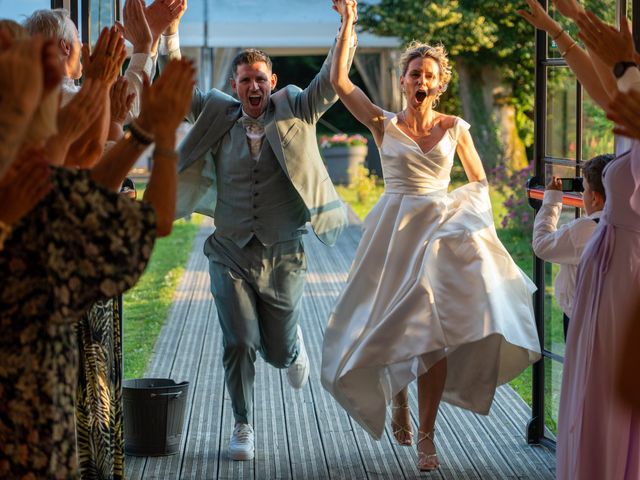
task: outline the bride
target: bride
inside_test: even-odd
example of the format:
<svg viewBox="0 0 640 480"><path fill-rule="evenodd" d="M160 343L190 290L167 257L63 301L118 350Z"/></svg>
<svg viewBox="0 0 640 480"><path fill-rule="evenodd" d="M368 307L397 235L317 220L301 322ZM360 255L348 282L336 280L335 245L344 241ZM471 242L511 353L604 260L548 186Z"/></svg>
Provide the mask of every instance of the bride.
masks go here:
<svg viewBox="0 0 640 480"><path fill-rule="evenodd" d="M387 404L392 403L392 431L400 445L412 445L413 439L407 385L418 379L418 469L435 470L439 465L434 442L434 427L440 399L481 414L488 414L497 386L514 378L541 356L530 296L536 287L518 268L496 236L485 173L465 120L438 112L433 108L452 76L444 47L413 42L402 55L400 84L406 99L406 108L398 114L383 111L348 79L348 48L356 15L356 0L333 0L333 7L343 18L332 62L331 81L342 102L357 119L370 129L381 155L386 190L364 222L362 236L346 286L335 307L325 333L321 376L323 385L358 423L377 439L383 434ZM455 152L459 156L470 183L447 193Z"/></svg>

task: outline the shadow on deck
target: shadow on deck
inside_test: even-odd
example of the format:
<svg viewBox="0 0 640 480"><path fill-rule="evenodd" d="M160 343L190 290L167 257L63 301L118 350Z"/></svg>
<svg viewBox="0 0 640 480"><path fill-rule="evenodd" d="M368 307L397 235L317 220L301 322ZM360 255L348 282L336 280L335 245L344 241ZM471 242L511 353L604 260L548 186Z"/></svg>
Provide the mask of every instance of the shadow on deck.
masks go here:
<svg viewBox="0 0 640 480"><path fill-rule="evenodd" d="M349 418L321 386L319 377L323 331L333 304L344 282L360 236L359 226L350 227L333 250L324 246L311 235L304 237L309 268L303 304L302 327L311 364L310 383L298 392L290 389L284 372L268 366L260 358L256 365L255 410L256 458L249 462L234 462L227 458L226 449L233 426L230 400L225 390L221 348L221 334L209 288L208 262L202 253L202 243L211 231L211 224L205 221L196 241L184 276L178 288L172 309L155 347L155 352L146 376L171 378L177 381L189 380L190 388L180 454L166 457L127 457L126 477L133 480L144 479L388 479L422 478L443 479L554 479L555 453L542 446L526 445L525 432L531 411L521 398L508 386L499 387L489 416L483 417L443 403L438 417L436 440L441 466L435 473L421 474L416 470L416 448L396 446L388 427L381 441L374 440ZM415 383L410 390L415 425L417 407Z"/></svg>

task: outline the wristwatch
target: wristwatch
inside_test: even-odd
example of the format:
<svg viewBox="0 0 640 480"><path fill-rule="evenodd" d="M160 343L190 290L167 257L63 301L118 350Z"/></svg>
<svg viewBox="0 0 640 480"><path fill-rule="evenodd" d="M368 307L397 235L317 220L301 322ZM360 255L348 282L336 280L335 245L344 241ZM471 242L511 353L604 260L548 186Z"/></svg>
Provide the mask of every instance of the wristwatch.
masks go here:
<svg viewBox="0 0 640 480"><path fill-rule="evenodd" d="M637 67L637 64L634 62L626 61L622 61L616 63L613 68L613 72L614 76L618 79L622 77L625 73L629 67Z"/></svg>

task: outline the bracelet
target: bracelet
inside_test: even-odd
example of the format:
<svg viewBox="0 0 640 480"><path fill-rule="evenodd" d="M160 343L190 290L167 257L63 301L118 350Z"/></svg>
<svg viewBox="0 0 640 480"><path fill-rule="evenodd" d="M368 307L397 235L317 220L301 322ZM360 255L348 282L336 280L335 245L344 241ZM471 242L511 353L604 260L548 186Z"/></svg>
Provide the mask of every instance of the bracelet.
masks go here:
<svg viewBox="0 0 640 480"><path fill-rule="evenodd" d="M554 36L551 37L553 41L556 41L565 31L563 27L561 27L560 31Z"/></svg>
<svg viewBox="0 0 640 480"><path fill-rule="evenodd" d="M158 155L159 156L167 158L176 159L178 158L178 154L176 150L167 148L160 147L156 145L154 148L153 155L154 156Z"/></svg>
<svg viewBox="0 0 640 480"><path fill-rule="evenodd" d="M153 141L153 135L140 127L134 119L129 125L129 130L134 138L140 143L146 145L150 145Z"/></svg>
<svg viewBox="0 0 640 480"><path fill-rule="evenodd" d="M563 57L565 57L569 52L569 51L577 45L577 42L575 41L574 40L564 52L560 51L560 55Z"/></svg>

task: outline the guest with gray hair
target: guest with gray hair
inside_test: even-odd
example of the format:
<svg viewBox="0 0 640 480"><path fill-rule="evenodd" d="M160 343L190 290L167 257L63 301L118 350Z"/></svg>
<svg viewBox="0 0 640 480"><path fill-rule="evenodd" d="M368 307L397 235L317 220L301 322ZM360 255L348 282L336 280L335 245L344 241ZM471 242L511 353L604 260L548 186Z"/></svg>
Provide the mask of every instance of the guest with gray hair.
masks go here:
<svg viewBox="0 0 640 480"><path fill-rule="evenodd" d="M81 60L81 50L82 46L77 28L71 19L68 11L64 9L57 9L47 10L43 9L34 11L24 22L24 26L31 35L36 34L40 34L46 38L50 38L55 39L60 51L60 56L63 63L64 75L63 90L76 92L74 81L80 79L83 72Z"/></svg>

